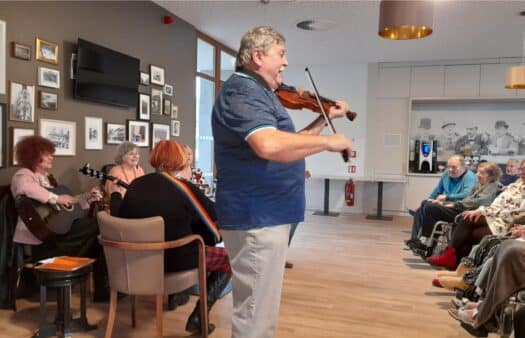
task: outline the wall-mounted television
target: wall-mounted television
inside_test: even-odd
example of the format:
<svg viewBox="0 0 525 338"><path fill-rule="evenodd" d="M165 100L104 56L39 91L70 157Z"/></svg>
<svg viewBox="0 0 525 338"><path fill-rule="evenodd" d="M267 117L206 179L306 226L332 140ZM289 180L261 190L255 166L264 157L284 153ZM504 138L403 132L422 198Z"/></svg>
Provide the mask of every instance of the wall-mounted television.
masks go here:
<svg viewBox="0 0 525 338"><path fill-rule="evenodd" d="M136 107L138 100L138 88L140 77L140 60L136 58L110 49L79 38L78 45L76 71L76 79L74 89L74 94L76 98L125 107Z"/></svg>

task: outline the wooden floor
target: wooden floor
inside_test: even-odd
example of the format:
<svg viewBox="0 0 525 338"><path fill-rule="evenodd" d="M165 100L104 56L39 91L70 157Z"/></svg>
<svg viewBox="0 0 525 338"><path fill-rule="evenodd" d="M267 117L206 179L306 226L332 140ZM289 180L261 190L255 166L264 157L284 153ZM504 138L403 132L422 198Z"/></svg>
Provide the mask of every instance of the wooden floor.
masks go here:
<svg viewBox="0 0 525 338"><path fill-rule="evenodd" d="M395 218L393 222L369 221L360 216L344 215L338 217L308 216L305 223L300 225L289 252L289 260L295 264L294 269L286 269L277 338L318 337L471 337L445 312L450 306L451 293L430 286L436 271L404 249L401 241L409 236L410 218ZM155 333L154 312L154 298L138 298L137 319L137 329L131 329L128 299L123 299L117 311L117 319L113 337L153 337ZM32 332L38 325L38 301L20 299L18 303L18 312L0 310L0 337L30 337ZM193 307L197 297L193 297L188 304L164 315L164 337L185 337L190 336L184 331L185 321ZM211 321L218 327L211 336L217 338L230 337L231 293L215 305L211 313ZM73 333L73 337L103 337L108 305L88 303L88 319L99 326L97 331ZM78 305L78 289L73 296L75 309Z"/></svg>

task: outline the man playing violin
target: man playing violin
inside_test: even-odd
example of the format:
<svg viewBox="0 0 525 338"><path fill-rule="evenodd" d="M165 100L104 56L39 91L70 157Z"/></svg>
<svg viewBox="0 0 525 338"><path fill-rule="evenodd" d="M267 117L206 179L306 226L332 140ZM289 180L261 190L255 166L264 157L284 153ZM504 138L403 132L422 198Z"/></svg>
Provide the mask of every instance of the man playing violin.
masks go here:
<svg viewBox="0 0 525 338"><path fill-rule="evenodd" d="M305 196L304 157L324 151L339 152L351 150L351 141L341 134L326 136L320 134L326 122L321 115L305 128L297 132L291 119L274 92L283 82L282 72L289 65L285 53L284 37L271 27L257 27L248 31L242 38L236 61L236 71L224 84L213 108L212 118L217 176L216 204L218 221L231 262L233 273L233 300L232 337L274 337L279 311L281 290L290 225L304 220ZM338 101L328 112L329 118L343 117L348 110L347 102Z"/></svg>

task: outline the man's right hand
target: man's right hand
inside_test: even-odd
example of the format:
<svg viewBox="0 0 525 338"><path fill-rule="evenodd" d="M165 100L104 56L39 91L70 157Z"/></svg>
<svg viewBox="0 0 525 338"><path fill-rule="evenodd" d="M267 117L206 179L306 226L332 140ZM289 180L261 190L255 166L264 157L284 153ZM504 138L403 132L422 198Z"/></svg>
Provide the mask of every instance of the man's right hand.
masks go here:
<svg viewBox="0 0 525 338"><path fill-rule="evenodd" d="M327 149L328 151L337 152L342 152L346 150L349 155L352 149L352 141L348 139L345 135L341 134L333 134L335 135L330 135L326 137L328 138Z"/></svg>
<svg viewBox="0 0 525 338"><path fill-rule="evenodd" d="M56 204L61 205L59 206L69 207L73 204L74 200L74 199L72 196L65 194L61 195L59 195L56 201Z"/></svg>

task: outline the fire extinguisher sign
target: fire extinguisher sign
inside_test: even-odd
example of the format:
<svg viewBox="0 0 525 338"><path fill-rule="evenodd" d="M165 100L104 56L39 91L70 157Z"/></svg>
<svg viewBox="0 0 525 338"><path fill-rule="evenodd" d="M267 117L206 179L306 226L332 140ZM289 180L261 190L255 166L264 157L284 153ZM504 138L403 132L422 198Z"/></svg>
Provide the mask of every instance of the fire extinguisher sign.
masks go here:
<svg viewBox="0 0 525 338"><path fill-rule="evenodd" d="M348 173L356 173L356 165L348 165Z"/></svg>

